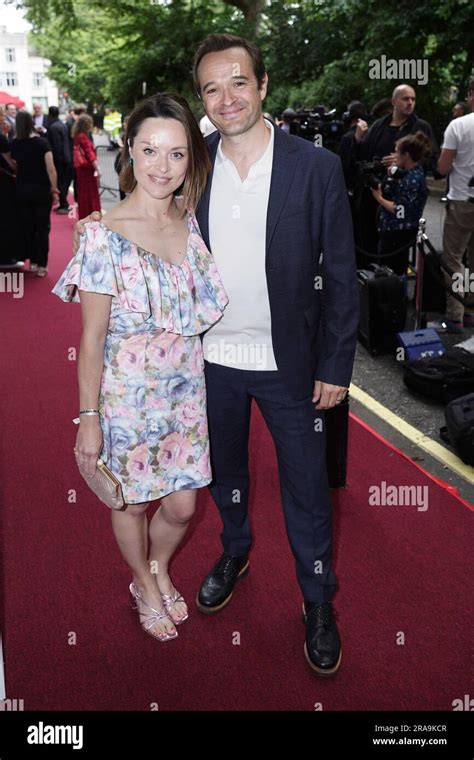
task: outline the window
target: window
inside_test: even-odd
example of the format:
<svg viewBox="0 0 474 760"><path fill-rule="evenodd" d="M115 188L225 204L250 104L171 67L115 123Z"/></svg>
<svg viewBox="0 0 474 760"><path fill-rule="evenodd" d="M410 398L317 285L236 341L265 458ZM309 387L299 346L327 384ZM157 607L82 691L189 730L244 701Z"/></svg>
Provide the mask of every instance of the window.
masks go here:
<svg viewBox="0 0 474 760"><path fill-rule="evenodd" d="M42 87L43 83L43 74L38 72L34 73L33 74L33 86L37 88Z"/></svg>
<svg viewBox="0 0 474 760"><path fill-rule="evenodd" d="M16 62L16 53L15 48L6 48L6 61L10 63Z"/></svg>
<svg viewBox="0 0 474 760"><path fill-rule="evenodd" d="M18 86L18 80L16 72L0 72L0 86L5 87Z"/></svg>

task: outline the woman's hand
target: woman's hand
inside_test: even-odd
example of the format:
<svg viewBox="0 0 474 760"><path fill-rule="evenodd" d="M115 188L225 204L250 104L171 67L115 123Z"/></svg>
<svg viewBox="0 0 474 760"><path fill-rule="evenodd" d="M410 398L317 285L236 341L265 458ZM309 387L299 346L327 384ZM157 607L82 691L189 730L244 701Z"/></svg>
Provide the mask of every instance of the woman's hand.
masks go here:
<svg viewBox="0 0 474 760"><path fill-rule="evenodd" d="M397 154L398 153L394 152L385 156L381 159L381 162L386 169L388 169L392 167L390 166L396 165Z"/></svg>
<svg viewBox="0 0 474 760"><path fill-rule="evenodd" d="M93 476L95 472L97 461L102 445L103 438L98 416L82 417L76 440L75 452L76 462L79 469L89 476Z"/></svg>

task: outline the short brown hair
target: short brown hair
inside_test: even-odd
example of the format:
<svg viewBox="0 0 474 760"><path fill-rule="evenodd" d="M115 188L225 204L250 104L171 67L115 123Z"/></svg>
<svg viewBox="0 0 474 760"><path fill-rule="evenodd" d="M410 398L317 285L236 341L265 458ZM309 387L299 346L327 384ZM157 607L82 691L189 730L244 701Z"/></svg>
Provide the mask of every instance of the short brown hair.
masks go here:
<svg viewBox="0 0 474 760"><path fill-rule="evenodd" d="M175 192L183 195L183 215L187 209L195 209L205 188L211 165L208 150L198 124L186 100L180 96L173 93L162 93L151 96L137 105L129 115L127 123L123 149L121 155L120 188L125 192L132 192L136 186L133 169L129 162L130 156L129 145L132 147L141 125L148 118L156 118L175 119L183 125L186 134L189 157L189 162L183 186Z"/></svg>
<svg viewBox="0 0 474 760"><path fill-rule="evenodd" d="M73 138L78 134L83 133L88 133L92 130L93 126L93 120L88 114L84 113L78 117L73 126L71 132Z"/></svg>
<svg viewBox="0 0 474 760"><path fill-rule="evenodd" d="M208 54L214 52L220 52L235 47L241 47L247 52L251 59L253 70L260 90L266 71L261 51L254 43L244 38L226 33L227 34L211 34L207 36L199 46L194 58L193 69L193 78L195 90L199 97L201 97L201 93L198 75L198 67L203 57Z"/></svg>
<svg viewBox="0 0 474 760"><path fill-rule="evenodd" d="M470 80L468 84L468 94L474 93L474 78Z"/></svg>

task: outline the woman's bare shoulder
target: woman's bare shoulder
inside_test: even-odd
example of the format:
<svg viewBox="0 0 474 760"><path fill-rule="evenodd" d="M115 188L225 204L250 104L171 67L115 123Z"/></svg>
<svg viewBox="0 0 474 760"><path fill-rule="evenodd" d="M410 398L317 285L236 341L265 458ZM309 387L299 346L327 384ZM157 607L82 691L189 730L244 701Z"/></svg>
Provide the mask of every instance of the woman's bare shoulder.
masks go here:
<svg viewBox="0 0 474 760"><path fill-rule="evenodd" d="M127 199L124 199L116 204L106 212L103 216L104 220L119 221L123 221L127 220L130 216L129 210L127 208Z"/></svg>

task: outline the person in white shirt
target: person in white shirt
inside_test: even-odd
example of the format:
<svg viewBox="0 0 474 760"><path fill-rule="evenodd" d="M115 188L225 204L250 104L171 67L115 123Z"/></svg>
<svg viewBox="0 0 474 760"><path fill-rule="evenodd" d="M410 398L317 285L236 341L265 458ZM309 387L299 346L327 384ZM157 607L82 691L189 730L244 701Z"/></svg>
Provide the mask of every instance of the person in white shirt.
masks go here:
<svg viewBox="0 0 474 760"><path fill-rule="evenodd" d="M43 107L41 103L33 103L33 117L35 128L38 134L44 135L46 134L49 121L47 116L43 112Z"/></svg>
<svg viewBox="0 0 474 760"><path fill-rule="evenodd" d="M468 250L467 272L471 275L474 271L474 79L470 80L468 87L468 102L472 112L452 120L445 131L442 149L438 164L438 171L444 175L449 174L449 183L448 202L443 232L443 246L442 261L454 275L445 274L446 284L462 297L466 290L464 286L466 280L463 259L464 253ZM474 327L474 294L467 289L470 296L465 307L461 302L448 294L445 318L432 324L439 330L457 333L462 332L463 327Z"/></svg>

